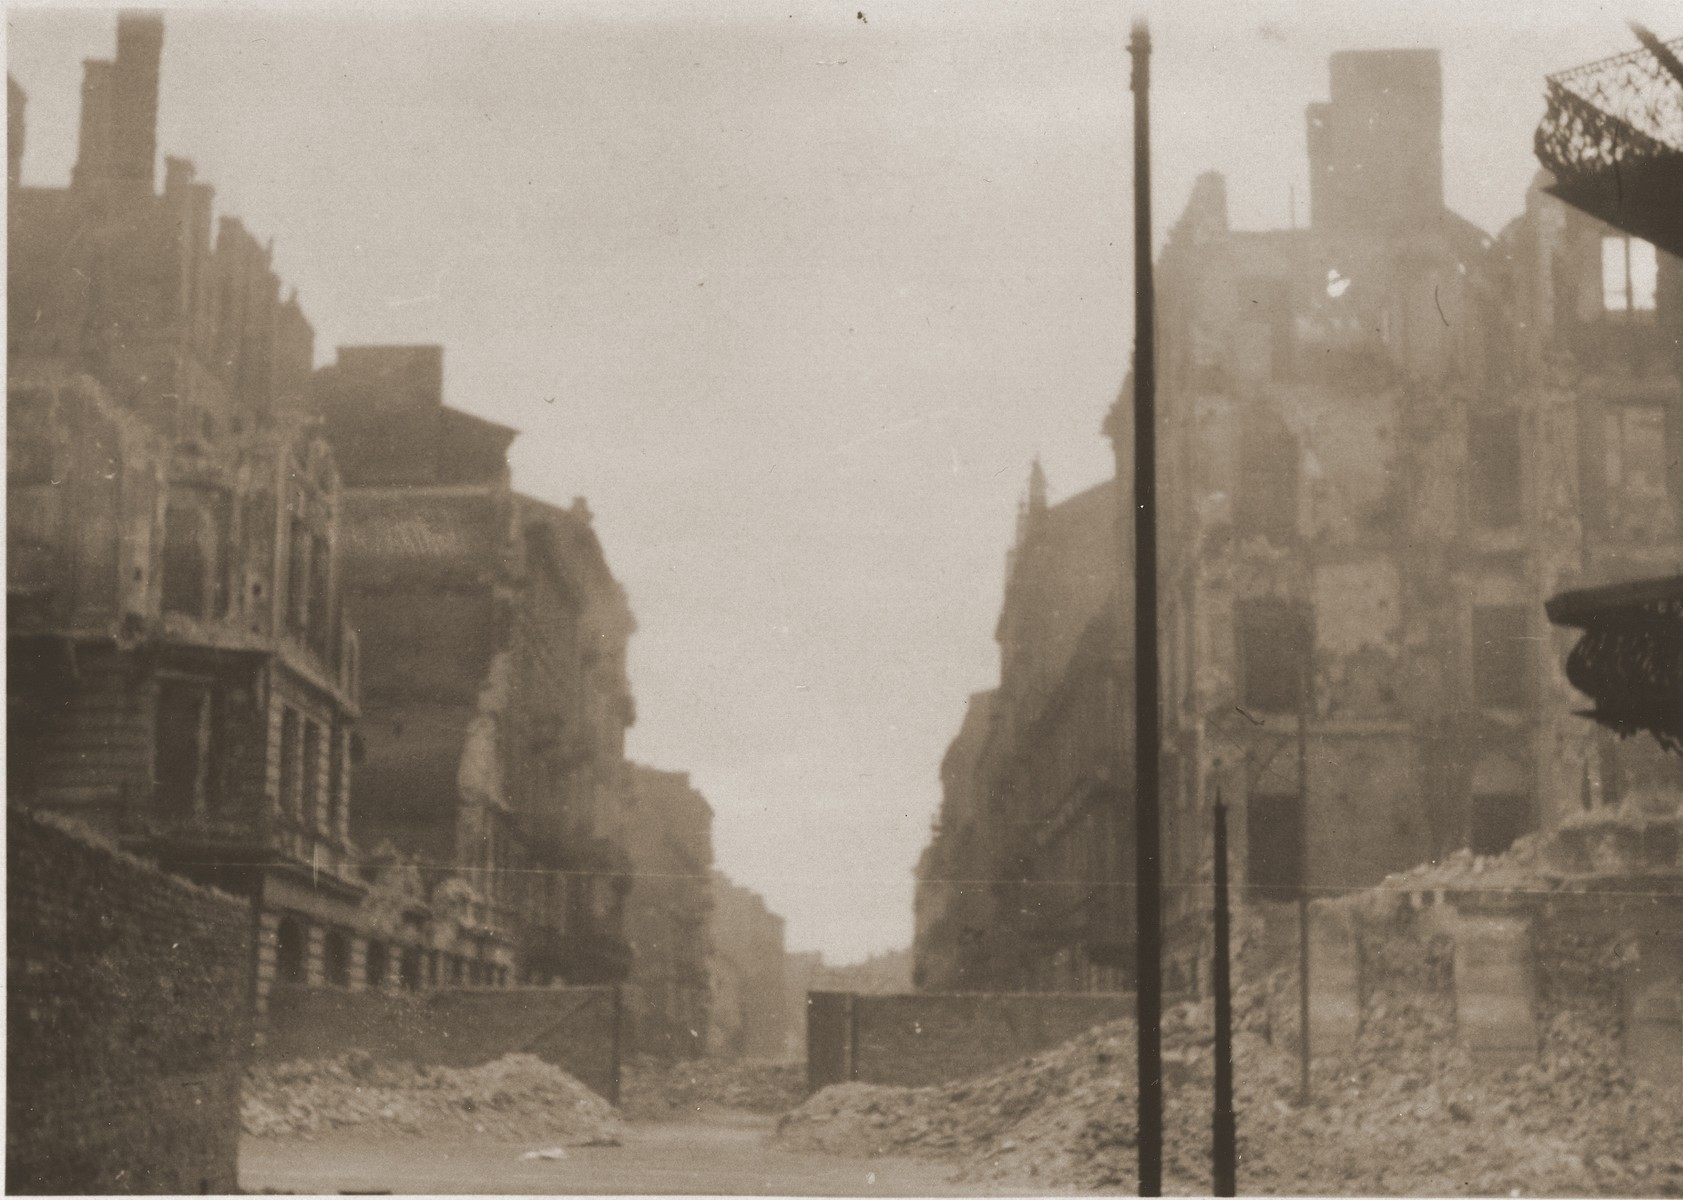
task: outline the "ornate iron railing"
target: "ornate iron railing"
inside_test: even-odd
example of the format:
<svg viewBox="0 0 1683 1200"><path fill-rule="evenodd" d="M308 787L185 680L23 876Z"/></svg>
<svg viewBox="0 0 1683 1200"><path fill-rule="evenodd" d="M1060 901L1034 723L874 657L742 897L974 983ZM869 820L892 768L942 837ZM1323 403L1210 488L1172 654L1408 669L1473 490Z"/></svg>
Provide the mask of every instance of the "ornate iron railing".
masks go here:
<svg viewBox="0 0 1683 1200"><path fill-rule="evenodd" d="M1547 78L1547 110L1534 136L1535 154L1556 179L1555 192L1571 203L1634 234L1655 240L1675 252L1675 215L1658 211L1669 204L1683 207L1678 191L1683 175L1683 79L1675 72L1683 50L1683 37L1560 72Z"/></svg>
<svg viewBox="0 0 1683 1200"><path fill-rule="evenodd" d="M1584 635L1569 654L1565 670L1572 685L1595 701L1595 708L1583 714L1623 735L1647 731L1671 751L1683 753L1683 576L1631 585L1566 593L1549 601L1546 611L1554 624L1584 629Z"/></svg>
<svg viewBox="0 0 1683 1200"><path fill-rule="evenodd" d="M1683 84L1653 53L1644 48L1554 74L1547 79L1548 109L1534 139L1538 156L1559 178L1595 174L1636 159L1683 155ZM1683 37L1665 44L1672 55L1683 55Z"/></svg>

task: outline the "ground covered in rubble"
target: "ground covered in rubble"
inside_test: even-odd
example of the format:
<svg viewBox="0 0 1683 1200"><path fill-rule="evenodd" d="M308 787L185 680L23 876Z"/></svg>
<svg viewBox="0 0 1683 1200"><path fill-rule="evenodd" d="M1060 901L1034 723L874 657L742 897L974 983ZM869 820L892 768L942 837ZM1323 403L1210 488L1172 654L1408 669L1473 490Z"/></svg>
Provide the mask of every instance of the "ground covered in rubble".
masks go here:
<svg viewBox="0 0 1683 1200"><path fill-rule="evenodd" d="M782 1114L800 1103L805 1094L805 1067L800 1064L703 1058L669 1061L635 1055L621 1065L621 1107L626 1116L640 1120L662 1120L690 1116L712 1109L728 1109L766 1114Z"/></svg>
<svg viewBox="0 0 1683 1200"><path fill-rule="evenodd" d="M337 1128L360 1126L410 1134L471 1134L565 1146L617 1144L625 1128L610 1103L565 1071L530 1054L512 1054L477 1067L460 1069L379 1061L359 1050L335 1058L259 1064L247 1070L242 1096L242 1126L248 1135L271 1138L305 1138Z"/></svg>
<svg viewBox="0 0 1683 1200"><path fill-rule="evenodd" d="M1400 1006L1369 1026L1352 1050L1317 1059L1311 1104L1299 1108L1296 1047L1268 1039L1267 1003L1253 992L1235 1014L1240 1193L1418 1194L1683 1196L1683 1108L1675 1097L1631 1078L1613 1041L1566 1013L1551 1021L1541 1062L1497 1071L1470 1063L1437 1012ZM1085 1188L1132 1186L1135 1167L1135 1035L1131 1021L1103 1026L1048 1052L975 1080L918 1089L846 1083L823 1090L781 1120L777 1138L783 1146L840 1153L924 1154L960 1161L959 1178ZM1177 1006L1165 1018L1166 1121L1163 1183L1172 1194L1209 1192L1212 1016L1207 1003Z"/></svg>

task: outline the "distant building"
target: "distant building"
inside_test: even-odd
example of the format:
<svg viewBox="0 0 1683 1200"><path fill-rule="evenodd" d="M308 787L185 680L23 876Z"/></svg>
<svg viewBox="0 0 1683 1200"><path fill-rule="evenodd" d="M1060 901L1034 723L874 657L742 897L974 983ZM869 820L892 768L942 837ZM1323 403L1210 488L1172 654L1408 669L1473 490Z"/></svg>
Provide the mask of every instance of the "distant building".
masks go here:
<svg viewBox="0 0 1683 1200"><path fill-rule="evenodd" d="M396 864L413 863L437 910L440 886L452 881L428 950L427 974L453 983L604 983L624 980L632 962L622 923L631 870L620 828L625 785L624 732L635 716L624 667L626 645L634 624L622 590L609 571L582 500L562 510L512 490L505 452L516 431L445 406L442 397L442 349L435 346L344 347L315 380L316 400L344 473L345 601L349 619L365 633L363 751L353 828L358 841Z"/></svg>
<svg viewBox="0 0 1683 1200"><path fill-rule="evenodd" d="M350 839L351 740L359 690L357 642L341 609L340 475L307 405L313 334L294 298L282 299L269 254L234 218L222 217L212 238L212 194L183 159L167 159L163 193L154 191L155 128L163 22L155 14L121 14L114 60L86 62L78 160L68 189L20 186L23 94L9 85L12 155L8 194L8 801L71 815L168 868L251 899L260 935L254 973L260 1008L271 981L348 971L364 943L366 889Z"/></svg>
<svg viewBox="0 0 1683 1200"><path fill-rule="evenodd" d="M972 696L960 731L942 763L943 798L933 839L918 870L914 981L921 990L1091 990L1120 987L1132 909L1117 866L1125 717L1131 699L1116 618L1121 536L1115 485L1101 484L1057 505L1048 505L1044 477L1036 463L1008 564L1004 603L997 630L1001 659L999 688Z"/></svg>
<svg viewBox="0 0 1683 1200"><path fill-rule="evenodd" d="M787 1054L789 1022L785 976L784 918L771 912L760 895L731 882L722 872L713 871L713 939L709 970L712 986L711 1015L707 1052L718 1057L780 1060Z"/></svg>
<svg viewBox="0 0 1683 1200"><path fill-rule="evenodd" d="M634 884L627 901L625 927L632 954L626 1004L631 1019L631 1049L664 1057L696 1057L706 1050L710 1011L709 961L713 940L712 809L683 773L632 766L625 826Z"/></svg>

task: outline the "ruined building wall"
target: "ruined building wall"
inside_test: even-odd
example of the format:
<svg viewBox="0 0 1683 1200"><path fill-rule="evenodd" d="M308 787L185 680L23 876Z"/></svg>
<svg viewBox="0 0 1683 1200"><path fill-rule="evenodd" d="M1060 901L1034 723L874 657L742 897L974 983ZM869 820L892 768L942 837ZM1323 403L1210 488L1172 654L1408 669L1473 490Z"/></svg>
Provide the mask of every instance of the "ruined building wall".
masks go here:
<svg viewBox="0 0 1683 1200"><path fill-rule="evenodd" d="M358 837L421 862L428 887L456 874L472 886L471 916L498 943L497 962L525 980L600 983L622 978L629 963L620 928L628 870L610 818L619 805L624 729L632 715L623 654L633 621L580 503L566 510L514 493L505 454L515 431L444 406L438 347L341 347L337 363L318 374L314 402L345 468L347 619L364 631L364 758L359 771Z"/></svg>
<svg viewBox="0 0 1683 1200"><path fill-rule="evenodd" d="M154 867L8 808L7 1187L12 1192L232 1192L237 1190L240 1079L248 1043L252 924L247 905L164 874Z"/></svg>
<svg viewBox="0 0 1683 1200"><path fill-rule="evenodd" d="M628 849L634 881L626 903L625 927L634 960L626 985L631 1047L637 1052L672 1057L695 1057L706 1050L710 1010L708 959L713 939L711 808L683 774L634 765L631 772L632 805L628 814Z"/></svg>
<svg viewBox="0 0 1683 1200"><path fill-rule="evenodd" d="M716 1056L779 1059L787 1052L787 1031L790 1025L784 976L784 919L769 911L760 895L733 883L719 871L712 872L713 938L708 970L712 984L708 1052Z"/></svg>

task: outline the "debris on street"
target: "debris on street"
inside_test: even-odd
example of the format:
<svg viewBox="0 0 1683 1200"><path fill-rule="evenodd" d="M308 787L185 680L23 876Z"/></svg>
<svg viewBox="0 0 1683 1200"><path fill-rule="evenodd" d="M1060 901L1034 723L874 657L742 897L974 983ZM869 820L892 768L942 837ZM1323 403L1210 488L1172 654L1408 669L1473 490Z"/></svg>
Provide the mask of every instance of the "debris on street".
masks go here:
<svg viewBox="0 0 1683 1200"><path fill-rule="evenodd" d="M308 1138L334 1128L363 1125L412 1134L465 1131L506 1140L537 1141L569 1146L618 1145L625 1128L610 1103L562 1069L529 1054L512 1054L476 1067L462 1069L378 1061L365 1052L355 1051L335 1058L258 1064L247 1070L241 1110L243 1129L249 1135L273 1138Z"/></svg>
<svg viewBox="0 0 1683 1200"><path fill-rule="evenodd" d="M1616 1195L1683 1196L1683 1109L1676 1098L1630 1077L1614 1040L1567 1013L1551 1020L1541 1062L1500 1070L1473 1066L1429 1008L1394 1007L1381 1027L1346 1052L1317 1056L1311 1104L1297 1106L1297 1058L1284 1037L1270 1041L1263 996L1254 990L1236 1001L1235 1066L1239 1136L1239 1185L1242 1193ZM1130 1020L1091 1030L1057 1048L981 1078L932 1087L906 1088L848 1083L824 1089L781 1120L777 1139L788 1148L855 1154L915 1154L956 1160L959 1179L1086 1188L1132 1186L1135 1167L1135 1032ZM1165 1013L1165 1189L1175 1193L1208 1193L1211 1157L1212 1022L1208 1003L1187 1003Z"/></svg>
<svg viewBox="0 0 1683 1200"><path fill-rule="evenodd" d="M729 1109L766 1114L782 1114L800 1103L805 1094L805 1070L803 1064L709 1058L667 1061L648 1056L635 1056L626 1060L621 1067L621 1109L629 1119L656 1120L685 1116L710 1109Z"/></svg>

